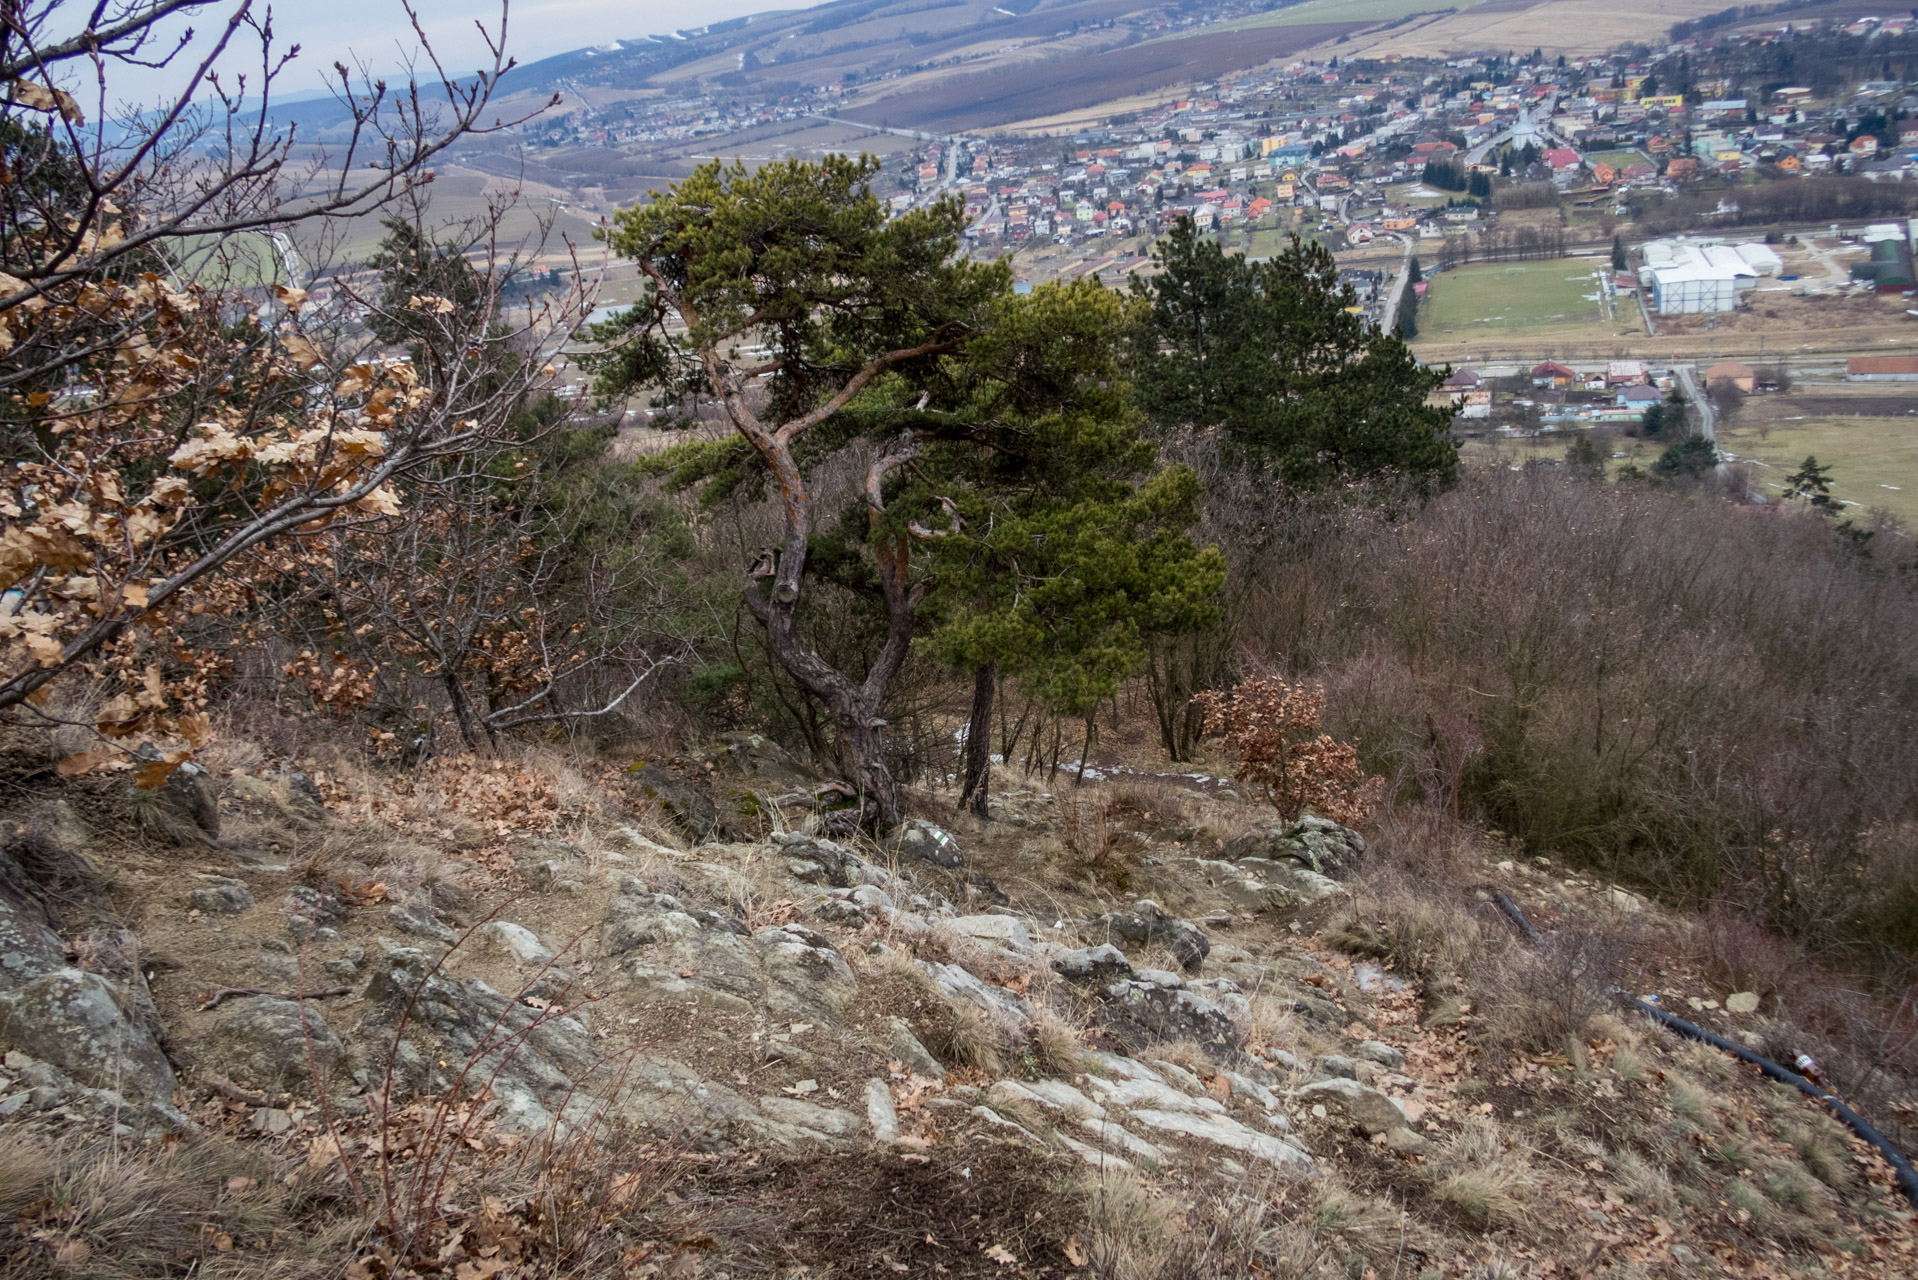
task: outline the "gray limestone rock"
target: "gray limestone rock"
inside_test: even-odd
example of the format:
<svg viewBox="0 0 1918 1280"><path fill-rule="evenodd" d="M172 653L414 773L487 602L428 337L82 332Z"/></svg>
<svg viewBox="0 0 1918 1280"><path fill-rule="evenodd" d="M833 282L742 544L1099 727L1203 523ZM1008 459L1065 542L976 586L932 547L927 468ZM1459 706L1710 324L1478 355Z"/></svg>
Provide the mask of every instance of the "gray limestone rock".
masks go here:
<svg viewBox="0 0 1918 1280"><path fill-rule="evenodd" d="M172 1102L178 1084L167 1058L131 1009L129 997L113 982L101 975L73 968L59 968L0 992L0 1049L24 1051L87 1087L114 1091L145 1111L150 1125L182 1131L194 1128Z"/></svg>
<svg viewBox="0 0 1918 1280"><path fill-rule="evenodd" d="M1131 1110L1130 1119L1135 1123L1157 1131L1203 1142L1256 1157L1280 1168L1299 1171L1309 1170L1314 1162L1305 1152L1278 1138L1258 1132L1227 1116L1197 1114L1184 1110L1164 1111L1148 1108Z"/></svg>
<svg viewBox="0 0 1918 1280"><path fill-rule="evenodd" d="M346 907L337 893L319 890L303 885L297 885L287 891L282 908L287 913L289 929L296 943L303 943L311 939L325 940L331 926L345 919Z"/></svg>
<svg viewBox="0 0 1918 1280"><path fill-rule="evenodd" d="M1055 956L1051 961L1053 969L1068 980L1077 983L1098 983L1120 976L1130 976L1133 972L1130 964L1118 948L1108 943L1097 946L1072 950Z"/></svg>
<svg viewBox="0 0 1918 1280"><path fill-rule="evenodd" d="M779 1124L803 1131L813 1137L830 1143L851 1138L859 1132L862 1122L860 1117L849 1112L817 1105L795 1098L770 1096L759 1099L758 1105L764 1113Z"/></svg>
<svg viewBox="0 0 1918 1280"><path fill-rule="evenodd" d="M795 877L805 881L842 889L868 885L884 889L893 883L894 877L883 868L867 861L835 841L801 833L785 833L775 838L778 850L791 864L808 863L809 869L792 870Z"/></svg>
<svg viewBox="0 0 1918 1280"><path fill-rule="evenodd" d="M1188 971L1197 971L1210 951L1211 943L1205 933L1192 924L1174 917L1152 899L1140 899L1128 910L1106 914L1094 921L1093 926L1138 946L1160 941L1169 946L1181 965Z"/></svg>
<svg viewBox="0 0 1918 1280"><path fill-rule="evenodd" d="M875 1140L882 1143L889 1143L897 1140L900 1133L897 1111L889 1086L885 1080L878 1078L868 1078L865 1086L866 1118Z"/></svg>
<svg viewBox="0 0 1918 1280"><path fill-rule="evenodd" d="M308 1095L318 1088L331 1091L335 1069L344 1054L344 1043L325 1021L317 1005L270 997L250 997L232 1002L219 1011L207 1044L207 1065L240 1083L276 1092L283 1090Z"/></svg>
<svg viewBox="0 0 1918 1280"><path fill-rule="evenodd" d="M858 982L845 960L825 936L796 924L759 929L750 938L760 955L766 976L766 1000L768 1008L777 1015L834 1026L838 1024L846 1006L856 995Z"/></svg>
<svg viewBox="0 0 1918 1280"><path fill-rule="evenodd" d="M43 915L29 904L17 904L4 893L0 893L0 990L22 985L42 976L66 968L67 962L60 938L48 928Z"/></svg>
<svg viewBox="0 0 1918 1280"><path fill-rule="evenodd" d="M943 1082L946 1076L945 1068L924 1047L913 1032L910 1023L902 1017L891 1016L889 1020L890 1046L893 1056L907 1072Z"/></svg>
<svg viewBox="0 0 1918 1280"><path fill-rule="evenodd" d="M729 768L747 777L783 788L803 788L813 786L823 781L822 777L774 741L756 733L738 732L724 735L703 753L703 762Z"/></svg>
<svg viewBox="0 0 1918 1280"><path fill-rule="evenodd" d="M700 927L691 932L663 938L621 963L616 981L641 999L694 1002L735 1013L756 1012L765 1001L768 981L761 950L751 937L739 929Z"/></svg>
<svg viewBox="0 0 1918 1280"><path fill-rule="evenodd" d="M903 859L924 862L934 866L950 869L961 867L963 861L957 841L947 830L922 819L908 818L886 838L885 846Z"/></svg>
<svg viewBox="0 0 1918 1280"><path fill-rule="evenodd" d="M1378 1091L1348 1079L1330 1079L1309 1084L1293 1092L1291 1096L1305 1105L1322 1104L1330 1110L1344 1115L1360 1127L1368 1136L1389 1132L1406 1124L1406 1116L1397 1103Z"/></svg>
<svg viewBox="0 0 1918 1280"><path fill-rule="evenodd" d="M449 945L456 941L458 936L451 928L441 923L434 915L431 908L416 904L395 904L388 909L388 919L394 929L403 934L421 937Z"/></svg>
<svg viewBox="0 0 1918 1280"><path fill-rule="evenodd" d="M238 804L268 811L296 825L307 825L325 818L324 797L319 788L308 775L294 767L283 764L277 768L250 775L234 775L227 780L225 791L228 798Z"/></svg>
<svg viewBox="0 0 1918 1280"><path fill-rule="evenodd" d="M458 981L433 970L427 953L382 939L383 953L374 965L364 995L374 1006L353 1041L368 1083L385 1068L386 1047L404 1020L409 1035L431 1036L436 1042L431 1053L403 1055L397 1082L405 1092L444 1093L463 1076L469 1089L484 1081L499 1101L502 1127L545 1133L557 1121L566 1121L562 1109L588 1114L596 1104L578 1084L596 1065L598 1056L586 1029L572 1018L509 999L477 979Z"/></svg>
<svg viewBox="0 0 1918 1280"><path fill-rule="evenodd" d="M1098 1016L1121 1044L1136 1052L1158 1042L1191 1040L1220 1057L1234 1057L1244 1044L1244 1031L1225 1008L1195 990L1148 980L1146 973L1116 980L1102 988Z"/></svg>
<svg viewBox="0 0 1918 1280"><path fill-rule="evenodd" d="M1380 1065L1395 1071L1403 1067L1405 1063L1405 1055L1403 1051L1391 1045L1375 1040L1367 1040L1359 1043L1353 1050L1354 1056Z"/></svg>
<svg viewBox="0 0 1918 1280"><path fill-rule="evenodd" d="M233 914L244 911L255 905L255 900L249 889L241 882L228 879L222 879L214 885L194 890L189 895L189 904L191 908L206 914Z"/></svg>
<svg viewBox="0 0 1918 1280"><path fill-rule="evenodd" d="M217 840L221 827L219 790L208 771L197 763L188 762L173 769L154 795L158 803L207 837Z"/></svg>
<svg viewBox="0 0 1918 1280"><path fill-rule="evenodd" d="M600 937L601 949L607 956L620 956L662 941L689 939L697 935L701 927L678 899L666 894L648 892L644 885L629 875L615 875L616 893L609 902Z"/></svg>
<svg viewBox="0 0 1918 1280"><path fill-rule="evenodd" d="M1323 818L1307 815L1290 825L1247 834L1227 843L1220 856L1229 861L1240 861L1246 858L1292 861L1319 875L1334 875L1352 868L1365 850L1364 840L1357 832Z"/></svg>
<svg viewBox="0 0 1918 1280"><path fill-rule="evenodd" d="M712 799L691 784L656 762L637 765L628 770L629 785L696 842L731 839L741 834L728 815L722 812Z"/></svg>
<svg viewBox="0 0 1918 1280"><path fill-rule="evenodd" d="M1033 1018L1033 1009L1029 1003L1005 988L984 982L963 967L953 964L921 961L921 966L943 994L949 998L967 1000L1009 1029L1021 1026Z"/></svg>
<svg viewBox="0 0 1918 1280"><path fill-rule="evenodd" d="M516 966L536 968L554 961L554 955L532 931L519 924L502 921L487 921L474 928L466 946L477 956L504 958Z"/></svg>
<svg viewBox="0 0 1918 1280"><path fill-rule="evenodd" d="M1019 953L1031 953L1033 946L1032 938L1023 921L1013 916L1001 914L957 916L945 922L947 926L966 936L993 943Z"/></svg>

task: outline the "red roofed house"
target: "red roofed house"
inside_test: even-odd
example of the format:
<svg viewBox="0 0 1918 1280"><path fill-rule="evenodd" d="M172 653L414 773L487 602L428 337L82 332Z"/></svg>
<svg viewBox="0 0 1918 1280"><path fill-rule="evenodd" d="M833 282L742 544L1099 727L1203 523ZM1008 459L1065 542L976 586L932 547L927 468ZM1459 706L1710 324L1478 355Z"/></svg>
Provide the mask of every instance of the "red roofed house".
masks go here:
<svg viewBox="0 0 1918 1280"><path fill-rule="evenodd" d="M1556 173L1577 168L1581 162L1579 153L1569 148L1554 148L1544 153L1542 158Z"/></svg>
<svg viewBox="0 0 1918 1280"><path fill-rule="evenodd" d="M1532 367L1531 376L1534 387L1545 388L1561 388L1569 386L1577 380L1577 373L1565 365L1550 361Z"/></svg>

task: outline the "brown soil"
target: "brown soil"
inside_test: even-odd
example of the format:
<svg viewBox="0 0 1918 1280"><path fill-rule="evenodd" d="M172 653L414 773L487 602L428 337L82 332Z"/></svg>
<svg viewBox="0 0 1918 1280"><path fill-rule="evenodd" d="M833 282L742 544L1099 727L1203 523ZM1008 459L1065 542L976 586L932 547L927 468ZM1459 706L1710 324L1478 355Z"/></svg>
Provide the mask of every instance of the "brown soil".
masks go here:
<svg viewBox="0 0 1918 1280"><path fill-rule="evenodd" d="M955 77L930 87L900 93L840 113L847 118L891 126L965 130L1052 115L1151 90L1212 79L1296 52L1365 24L1325 23L1216 33L1138 45L1122 49Z"/></svg>

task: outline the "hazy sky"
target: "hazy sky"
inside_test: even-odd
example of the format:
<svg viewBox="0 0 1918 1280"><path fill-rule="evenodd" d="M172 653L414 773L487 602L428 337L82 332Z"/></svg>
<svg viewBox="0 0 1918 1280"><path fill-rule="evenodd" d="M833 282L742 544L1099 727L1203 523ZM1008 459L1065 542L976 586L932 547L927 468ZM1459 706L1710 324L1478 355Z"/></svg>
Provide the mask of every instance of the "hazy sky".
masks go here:
<svg viewBox="0 0 1918 1280"><path fill-rule="evenodd" d="M523 64L560 52L769 10L808 8L814 0L511 0L507 25L507 50ZM301 45L301 55L279 83L282 94L316 90L336 60L354 65L352 54L382 72L395 66L418 45L399 0L280 0L270 5L276 46ZM469 74L486 60L485 46L474 27L477 20L496 34L501 16L500 0L415 0L426 33L450 69ZM116 97L151 98L172 82L165 74L120 71L111 82ZM213 32L224 27L230 6L212 6L181 26L196 28L196 45L207 45ZM232 59L235 70L251 70L245 58ZM254 0L255 14L267 10L267 0ZM250 62L257 67L257 37Z"/></svg>

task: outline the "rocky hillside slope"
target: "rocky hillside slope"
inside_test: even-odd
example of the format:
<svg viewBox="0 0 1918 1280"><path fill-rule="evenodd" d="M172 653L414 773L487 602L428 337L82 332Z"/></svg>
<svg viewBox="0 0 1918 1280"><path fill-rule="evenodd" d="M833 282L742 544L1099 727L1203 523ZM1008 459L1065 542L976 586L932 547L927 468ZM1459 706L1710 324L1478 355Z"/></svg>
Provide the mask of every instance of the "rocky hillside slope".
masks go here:
<svg viewBox="0 0 1918 1280"><path fill-rule="evenodd" d="M1629 1276L1913 1275L1918 1232L1882 1161L1807 1100L1615 1010L1607 986L1662 991L1729 1033L1763 1044L1767 1018L1681 965L1645 970L1674 926L1633 894L1475 847L1439 856L1400 829L1384 849L1318 818L1274 827L1271 813L1188 779L1003 791L990 822L914 820L882 845L822 835L803 767L765 740L739 736L696 759L600 773L550 761L443 762L411 774L371 773L338 759L229 748L212 773L184 769L156 797L20 773L0 851L0 1274L576 1275ZM1510 891L1549 929L1544 949L1525 947L1486 904L1493 887Z"/></svg>

